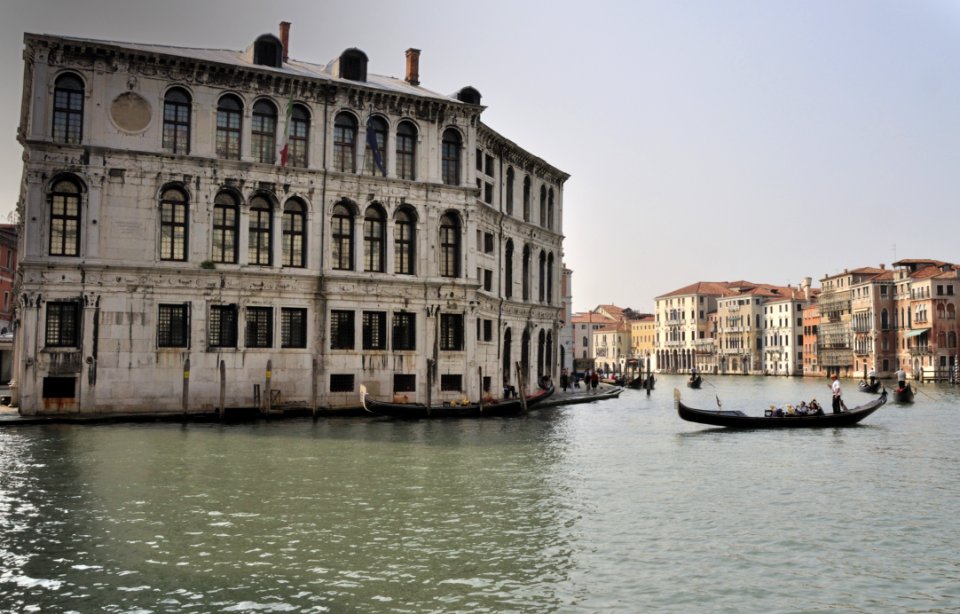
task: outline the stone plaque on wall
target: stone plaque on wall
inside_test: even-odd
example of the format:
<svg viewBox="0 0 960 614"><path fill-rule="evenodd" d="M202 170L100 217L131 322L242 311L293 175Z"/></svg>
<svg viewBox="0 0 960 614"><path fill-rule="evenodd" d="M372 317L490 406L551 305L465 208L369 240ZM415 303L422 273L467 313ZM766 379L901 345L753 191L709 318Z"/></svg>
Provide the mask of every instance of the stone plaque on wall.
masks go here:
<svg viewBox="0 0 960 614"><path fill-rule="evenodd" d="M134 133L143 131L149 125L151 117L151 109L149 103L141 96L133 92L126 92L113 99L110 111L113 122L123 131Z"/></svg>

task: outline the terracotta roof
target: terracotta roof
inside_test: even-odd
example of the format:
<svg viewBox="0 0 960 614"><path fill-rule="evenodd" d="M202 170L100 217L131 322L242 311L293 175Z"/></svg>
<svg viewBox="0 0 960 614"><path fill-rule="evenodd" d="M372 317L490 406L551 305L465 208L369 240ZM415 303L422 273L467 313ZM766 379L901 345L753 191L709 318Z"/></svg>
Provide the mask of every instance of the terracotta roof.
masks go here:
<svg viewBox="0 0 960 614"><path fill-rule="evenodd" d="M581 313L576 313L571 316L571 321L575 323L593 323L612 322L616 320L603 314L592 312L579 312Z"/></svg>
<svg viewBox="0 0 960 614"><path fill-rule="evenodd" d="M701 281L695 283L662 295L655 297L658 299L674 296L691 295L697 294L701 295L722 296L728 296L737 293L728 287L731 282L717 282Z"/></svg>

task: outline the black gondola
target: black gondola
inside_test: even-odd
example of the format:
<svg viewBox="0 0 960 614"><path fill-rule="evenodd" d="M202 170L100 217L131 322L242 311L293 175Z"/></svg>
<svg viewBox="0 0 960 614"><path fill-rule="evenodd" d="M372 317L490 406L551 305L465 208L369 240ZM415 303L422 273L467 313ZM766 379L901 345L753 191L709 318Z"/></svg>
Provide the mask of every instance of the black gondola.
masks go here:
<svg viewBox="0 0 960 614"><path fill-rule="evenodd" d="M418 403L399 403L378 401L370 397L365 386L361 385L360 390L362 403L365 410L374 414L398 418L414 419L439 418L476 418L512 416L522 414L524 410L523 402L519 398L503 399L488 402L459 404L447 403L431 406ZM555 386L551 383L548 388L542 389L525 398L527 410L552 395Z"/></svg>
<svg viewBox="0 0 960 614"><path fill-rule="evenodd" d="M862 392L869 393L878 393L882 384L879 380L875 380L872 384L865 381L861 380L858 385L858 389Z"/></svg>
<svg viewBox="0 0 960 614"><path fill-rule="evenodd" d="M914 396L914 392L911 385L907 384L904 388L897 387L894 391L894 400L899 403L909 403L913 402Z"/></svg>
<svg viewBox="0 0 960 614"><path fill-rule="evenodd" d="M698 373L697 375L690 377L687 382L687 386L693 389L699 389L702 384L702 378Z"/></svg>
<svg viewBox="0 0 960 614"><path fill-rule="evenodd" d="M679 416L685 420L698 423L731 428L749 429L796 428L811 428L840 427L853 425L865 418L887 402L887 393L885 388L878 398L858 407L836 414L832 413L775 417L767 417L749 416L738 410L704 410L688 407L681 402L679 389L674 390L675 403Z"/></svg>

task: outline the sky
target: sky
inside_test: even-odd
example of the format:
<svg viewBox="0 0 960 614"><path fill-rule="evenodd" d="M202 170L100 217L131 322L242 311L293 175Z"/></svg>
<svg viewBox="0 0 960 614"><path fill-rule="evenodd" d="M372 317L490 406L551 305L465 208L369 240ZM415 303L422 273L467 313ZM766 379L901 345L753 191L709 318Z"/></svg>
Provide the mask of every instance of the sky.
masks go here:
<svg viewBox="0 0 960 614"><path fill-rule="evenodd" d="M698 281L750 281L786 285L855 268L917 257L960 263L960 0L653 0L533 1L321 0L257 3L222 0L0 0L0 96L0 178L0 220L6 220L19 198L23 150L15 138L21 105L23 32L203 48L245 49L260 33L277 33L279 21L291 21L290 57L323 64L353 46L367 53L370 73L403 77L405 49L419 48L421 86L448 95L469 84L482 92L483 123L571 176L563 190L564 262L573 272L573 309L580 312L607 303L653 313L655 297Z"/></svg>

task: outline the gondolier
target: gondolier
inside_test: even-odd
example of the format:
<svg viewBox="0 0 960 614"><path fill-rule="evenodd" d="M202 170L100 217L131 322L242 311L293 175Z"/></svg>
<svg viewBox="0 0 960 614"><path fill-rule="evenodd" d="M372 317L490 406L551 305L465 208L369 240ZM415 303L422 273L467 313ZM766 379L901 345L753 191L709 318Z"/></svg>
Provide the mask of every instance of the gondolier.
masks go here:
<svg viewBox="0 0 960 614"><path fill-rule="evenodd" d="M832 405L833 413L842 413L842 395L841 386L837 375L833 373L831 388L833 396Z"/></svg>

